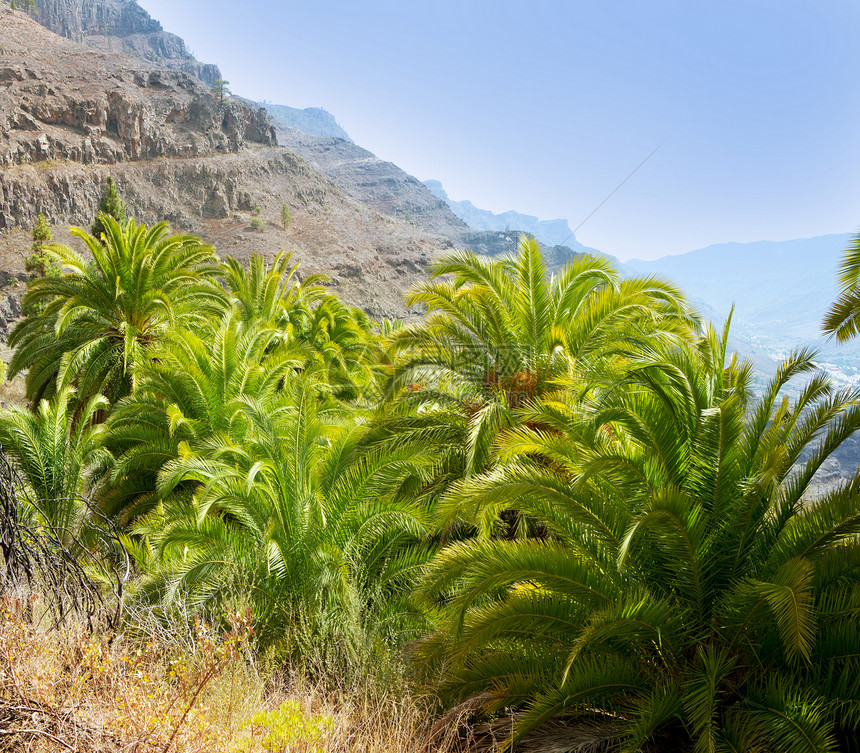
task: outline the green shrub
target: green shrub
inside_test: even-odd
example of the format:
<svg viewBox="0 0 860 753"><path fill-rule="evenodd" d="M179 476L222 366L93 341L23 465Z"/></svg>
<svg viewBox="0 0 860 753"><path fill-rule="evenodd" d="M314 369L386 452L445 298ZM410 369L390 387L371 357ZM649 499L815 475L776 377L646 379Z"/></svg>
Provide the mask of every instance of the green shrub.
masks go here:
<svg viewBox="0 0 860 753"><path fill-rule="evenodd" d="M243 723L243 727L263 736L262 747L269 752L291 750L293 746L302 745L301 749L315 752L322 750L317 745L324 733L333 727L332 717L307 715L299 702L294 700L283 701L279 708L273 711L257 713L249 720Z"/></svg>
<svg viewBox="0 0 860 753"><path fill-rule="evenodd" d="M91 235L100 240L102 235L106 230L102 220L102 215L107 215L112 217L118 221L120 226L124 227L126 223L126 206L119 196L116 185L111 176L108 176L105 191L99 204L97 216L91 228Z"/></svg>

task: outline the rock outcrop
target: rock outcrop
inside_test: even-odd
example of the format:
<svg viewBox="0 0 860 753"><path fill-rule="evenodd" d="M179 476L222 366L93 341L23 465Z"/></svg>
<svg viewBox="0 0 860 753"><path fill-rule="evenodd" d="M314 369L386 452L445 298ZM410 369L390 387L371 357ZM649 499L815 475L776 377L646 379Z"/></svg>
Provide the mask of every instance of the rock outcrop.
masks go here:
<svg viewBox="0 0 860 753"><path fill-rule="evenodd" d="M55 239L69 240L64 225L90 226L108 175L113 175L132 216L147 223L167 219L176 230L195 232L213 244L221 254L245 259L254 252L270 257L282 249L291 250L303 273L324 272L343 299L377 317L404 316L403 292L424 277L430 258L452 242L385 215L350 197L298 155L278 146L267 114L235 98L219 103L204 84L183 73L115 53L96 51L47 30L22 13L0 3L0 43L4 52L0 72L0 269L18 279L29 247L28 229L41 211L53 226ZM7 304L0 274L0 318L15 317L13 301L24 287L11 282ZM288 229L281 226L282 205L289 206L293 222Z"/></svg>
<svg viewBox="0 0 860 753"><path fill-rule="evenodd" d="M71 161L86 164L169 157L190 157L215 152L237 152L245 143L276 144L276 137L267 115L260 109L253 109L238 100L218 101L203 83L183 72L161 69L130 57L94 51L73 41L55 36L31 21L23 14L0 4L4 54L0 63L0 166Z"/></svg>
<svg viewBox="0 0 860 753"><path fill-rule="evenodd" d="M163 68L179 70L199 78L211 86L221 75L217 66L199 62L189 53L183 40L177 35L164 31L160 23L152 18L135 0L39 0L32 17L39 23L57 34L99 49L121 52L139 57L157 63Z"/></svg>

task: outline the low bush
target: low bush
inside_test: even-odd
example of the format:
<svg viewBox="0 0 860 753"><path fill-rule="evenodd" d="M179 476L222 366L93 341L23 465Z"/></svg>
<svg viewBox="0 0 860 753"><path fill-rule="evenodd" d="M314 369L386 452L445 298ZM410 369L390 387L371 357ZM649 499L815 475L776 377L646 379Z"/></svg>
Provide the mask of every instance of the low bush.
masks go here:
<svg viewBox="0 0 860 753"><path fill-rule="evenodd" d="M415 751L428 747L432 718L430 711L401 681L385 687L373 680L323 684L304 671L263 670L248 641L253 631L245 611L228 616L232 625L225 634L202 622L193 622L186 632L182 649L174 631L169 641L141 638L140 624L132 631L91 635L81 627L49 632L27 622L27 601L6 596L0 602L0 750L160 751L164 753L271 753L278 752L327 753L357 751ZM433 750L449 751L457 741L452 734L434 743ZM151 633L160 632L154 623L149 626Z"/></svg>

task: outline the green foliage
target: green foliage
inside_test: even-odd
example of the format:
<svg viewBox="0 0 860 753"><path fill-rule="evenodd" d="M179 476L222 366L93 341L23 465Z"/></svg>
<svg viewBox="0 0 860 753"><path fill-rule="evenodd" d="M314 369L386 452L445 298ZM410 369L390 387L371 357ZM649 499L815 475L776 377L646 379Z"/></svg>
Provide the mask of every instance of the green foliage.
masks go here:
<svg viewBox="0 0 860 753"><path fill-rule="evenodd" d="M78 533L87 510L81 500L91 492L96 478L112 461L103 448L104 426L94 423L95 415L109 407L106 399L99 394L93 397L77 411L77 420L73 422L74 390L66 385L51 401L42 400L33 412L16 407L0 410L0 444L19 469L25 484L25 497L34 504L35 512L47 522L69 536Z"/></svg>
<svg viewBox="0 0 860 753"><path fill-rule="evenodd" d="M440 503L440 525L462 519L477 528L480 537L444 548L425 574L422 593L443 615L425 656L441 663L442 693L452 703L478 704L492 714L508 706L518 709L510 745L552 719L571 719L571 736L586 728L610 731L618 750L834 750L834 740L855 738L860 728L860 677L857 574L860 560L860 475L814 503L806 498L811 480L825 458L860 426L856 394L837 393L819 373L793 403L779 397L790 378L812 372L811 355L802 351L785 362L763 396L753 396L750 365L724 361L727 340L710 333L693 347L664 346L642 354L629 376L616 381L597 402L566 399L534 405L525 426L506 433L500 452L504 464L455 487ZM497 536L495 522L501 509L511 509L540 525L541 537L511 542ZM795 463L810 449L808 460L796 472Z"/></svg>
<svg viewBox="0 0 860 753"><path fill-rule="evenodd" d="M258 217L252 217L250 221L250 226L253 230L258 231L263 231L263 221Z"/></svg>
<svg viewBox="0 0 860 753"><path fill-rule="evenodd" d="M44 215L41 212L38 216L37 221L32 230L31 235L33 242L41 244L50 241L52 237L50 229L45 219Z"/></svg>
<svg viewBox="0 0 860 753"><path fill-rule="evenodd" d="M117 405L109 420L109 446L117 459L110 490L103 498L102 506L111 516L119 516L125 522L150 511L157 504L156 479L163 466L180 455L180 447L203 443L228 430L238 407L244 399L264 399L276 392L290 371L305 368L310 355L307 349L283 340L269 322L243 319L241 311L235 310L226 314L220 325L205 338L190 330L178 330L151 349L149 358L138 366L135 392Z"/></svg>
<svg viewBox="0 0 860 753"><path fill-rule="evenodd" d="M49 276L54 277L59 276L62 270L57 261L44 251L43 245L52 239L51 231L45 219L44 215L40 213L31 233L32 241L31 254L25 262L25 269L29 274L29 280L33 280Z"/></svg>
<svg viewBox="0 0 860 753"><path fill-rule="evenodd" d="M111 176L108 176L105 191L99 203L98 212L90 231L91 235L100 240L107 231L104 218L105 215L110 216L122 226L126 224L126 206L119 196L116 185Z"/></svg>
<svg viewBox="0 0 860 753"><path fill-rule="evenodd" d="M321 275L301 277L289 254L221 262L198 238L120 220L106 212L101 238L73 229L92 259L50 241L43 217L33 232L34 250L65 271L31 280L24 302L28 314L10 336L12 375L26 371L31 410L0 410L0 442L19 470L33 515L73 533L86 517L85 497L119 525L138 570L132 597L165 617L222 614L239 599L253 622L253 648L272 660L302 663L319 673L351 677L388 663L403 646L454 716L464 710L504 719L508 747L538 730L550 731L561 749L580 750L587 741L609 751L849 751L860 730L860 475L818 499L811 497L812 479L831 453L860 428L860 394L837 392L814 368L810 352L794 353L762 394L754 394L752 367L726 354L728 331L704 330L678 290L656 279L622 279L606 260L583 256L549 275L536 242L523 237L515 256L489 260L464 251L440 257L406 303L428 308L423 322L373 321L329 292ZM268 750L316 749L329 721L289 704L250 718L247 727ZM783 396L788 381L805 375L810 381L793 401Z"/></svg>
<svg viewBox="0 0 860 753"><path fill-rule="evenodd" d="M838 342L844 342L855 337L860 329L860 235L857 235L845 253L839 271L839 296L825 316L822 327L825 334L836 337Z"/></svg>
<svg viewBox="0 0 860 753"><path fill-rule="evenodd" d="M405 480L421 473L423 457L410 452L382 453L351 463L351 454L361 430L355 414L329 397L321 374L312 370L288 376L281 389L252 397L242 395L229 406L230 418L225 430L180 444L178 457L165 463L158 476L158 491L164 502L136 527L154 558L147 587L170 601L183 593L195 603L210 604L232 591L249 595L260 642L300 657L313 650L330 650L343 661L358 661L376 641L395 640L401 631L410 629L410 611L402 588L420 560L420 553L399 552L402 545L416 541L423 531L422 512L399 492ZM181 415L175 415L177 429L184 423Z"/></svg>
<svg viewBox="0 0 860 753"><path fill-rule="evenodd" d="M334 724L331 717L306 714L299 701L284 701L277 710L254 714L252 718L243 722L243 728L251 730L255 737L262 734L262 745L265 750L274 752L291 750L294 746L301 745L303 749L314 753L321 750L317 744L321 738Z"/></svg>
<svg viewBox="0 0 860 753"><path fill-rule="evenodd" d="M281 217L282 225L284 229L288 229L291 224L291 213L289 205L285 201L282 206L281 213Z"/></svg>
<svg viewBox="0 0 860 753"><path fill-rule="evenodd" d="M217 98L220 105L223 105L225 97L229 97L232 93L228 87L229 81L221 79L217 79L214 83L211 89L212 94Z"/></svg>
<svg viewBox="0 0 860 753"><path fill-rule="evenodd" d="M9 365L10 378L27 369L27 396L34 404L53 395L62 384L74 384L81 402L102 393L112 402L129 393L133 386L133 367L147 348L179 324L207 321L207 313L223 307L223 292L212 279L217 271L215 252L191 235L169 235L166 222L147 228L130 220L124 228L110 215L102 215L106 231L100 240L75 227L71 234L82 241L93 258L88 260L69 247L59 245L45 246L45 252L69 271L64 276L40 278L31 282L23 301L24 307L45 307L21 320L10 335L9 344L15 350Z"/></svg>
<svg viewBox="0 0 860 753"><path fill-rule="evenodd" d="M45 219L44 215L40 213L31 233L32 240L31 253L25 262L25 269L29 276L28 288L31 281L46 277L58 277L62 272L62 268L55 258L45 251L44 244L52 239L51 231ZM48 302L41 301L35 304L25 305L23 311L24 315L37 315L43 313Z"/></svg>
<svg viewBox="0 0 860 753"><path fill-rule="evenodd" d="M425 446L430 441L438 448L440 476L428 493L434 497L455 480L483 471L491 461L492 448L500 432L518 423L518 412L537 399L565 389L580 393L613 379L635 353L662 340L682 340L692 336L698 321L678 291L654 278L621 280L608 261L588 256L579 257L553 276L548 273L537 242L523 235L516 256L490 260L467 251L456 251L436 259L431 267L432 281L418 285L406 301L409 306L425 305L429 312L423 321L397 329L391 337L394 372L387 389L389 399L386 414L379 417L378 441Z"/></svg>

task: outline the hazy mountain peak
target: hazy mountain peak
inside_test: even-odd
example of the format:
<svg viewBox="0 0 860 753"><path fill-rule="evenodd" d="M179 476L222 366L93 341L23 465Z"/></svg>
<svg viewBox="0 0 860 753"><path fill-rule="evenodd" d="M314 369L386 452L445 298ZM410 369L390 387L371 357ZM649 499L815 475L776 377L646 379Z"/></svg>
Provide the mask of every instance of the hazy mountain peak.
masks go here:
<svg viewBox="0 0 860 753"><path fill-rule="evenodd" d="M301 109L283 105L264 102L257 103L268 111L270 116L287 126L312 135L324 137L341 139L348 142L353 143L349 135L337 122L334 116L323 108L313 107Z"/></svg>
<svg viewBox="0 0 860 753"><path fill-rule="evenodd" d="M565 245L576 246L576 241L566 219L542 220L535 216L525 214L512 210L497 214L490 211L477 208L470 200L454 201L449 198L440 181L436 180L428 180L423 182L435 196L445 201L454 213L458 217L473 229L485 231L519 231L528 233L547 246Z"/></svg>

